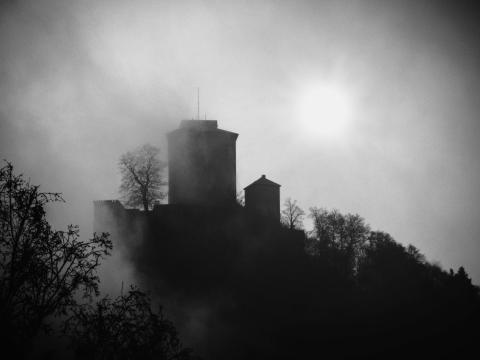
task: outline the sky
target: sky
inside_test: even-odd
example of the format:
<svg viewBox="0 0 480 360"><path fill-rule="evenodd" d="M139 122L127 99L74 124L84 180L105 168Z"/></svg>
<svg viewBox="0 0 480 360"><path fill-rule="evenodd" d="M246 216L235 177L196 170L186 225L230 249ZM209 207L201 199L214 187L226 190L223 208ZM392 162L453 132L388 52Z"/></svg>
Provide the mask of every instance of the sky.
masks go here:
<svg viewBox="0 0 480 360"><path fill-rule="evenodd" d="M166 133L176 128L181 120L197 116L196 88L200 87L200 118L217 119L220 128L239 133L237 144L237 186L239 191L263 174L281 185L282 201L291 196L306 210L314 206L361 214L373 229L386 231L402 244L414 244L431 260L448 269L464 266L475 282L480 285L480 221L480 169L478 140L480 136L480 59L478 11L467 2L427 1L128 1L4 1L0 2L0 156L45 191L61 191L67 203L51 206L49 215L57 228L78 223L85 238L93 231L93 199L117 199L120 180L118 161L121 154L147 142L160 147L166 157ZM115 285L133 275L116 260L103 273Z"/></svg>

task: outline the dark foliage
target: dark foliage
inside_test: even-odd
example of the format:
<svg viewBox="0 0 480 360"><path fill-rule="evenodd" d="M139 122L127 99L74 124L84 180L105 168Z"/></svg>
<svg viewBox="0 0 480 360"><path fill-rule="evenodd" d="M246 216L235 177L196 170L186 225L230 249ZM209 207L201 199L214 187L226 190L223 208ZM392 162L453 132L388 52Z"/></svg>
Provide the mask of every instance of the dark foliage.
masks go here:
<svg viewBox="0 0 480 360"><path fill-rule="evenodd" d="M182 360L193 359L190 349L183 348L178 337L177 331L171 322L165 318L161 307L157 313L151 310L151 302L146 294L133 287L127 293L121 295L115 299L105 297L93 305L87 304L75 308L73 314L66 322L65 332L69 335L75 350L76 358L81 359L110 359L114 360L133 359L160 359L168 360L175 359Z"/></svg>
<svg viewBox="0 0 480 360"><path fill-rule="evenodd" d="M47 318L57 315L63 315L72 307L76 305L79 296L87 297L97 294L99 280L96 270L102 257L107 256L112 246L107 234L95 235L90 240L80 241L78 234L78 227L72 225L65 231L53 230L46 219L45 205L53 201L62 201L60 194L40 192L38 186L32 186L20 175L14 175L12 164L8 163L0 169L0 323L2 339L9 348L21 353L27 350L32 339L41 329L48 328Z"/></svg>

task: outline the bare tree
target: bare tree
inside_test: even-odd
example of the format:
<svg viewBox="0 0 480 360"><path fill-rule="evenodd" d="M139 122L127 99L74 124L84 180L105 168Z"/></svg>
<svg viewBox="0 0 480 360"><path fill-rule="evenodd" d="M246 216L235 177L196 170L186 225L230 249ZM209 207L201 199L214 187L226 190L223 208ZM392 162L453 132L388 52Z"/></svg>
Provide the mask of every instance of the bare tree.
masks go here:
<svg viewBox="0 0 480 360"><path fill-rule="evenodd" d="M296 200L292 201L292 198L287 198L284 204L284 208L281 213L282 213L282 222L292 230L295 229L303 229L303 220L305 213L297 204Z"/></svg>
<svg viewBox="0 0 480 360"><path fill-rule="evenodd" d="M160 149L148 144L146 144L134 151L123 154L120 159L119 164L122 177L120 189L123 199L128 206L137 207L143 207L144 211L147 211L153 207L154 202L164 198L166 194L161 190L166 183L163 178L163 172L167 164L159 159Z"/></svg>
<svg viewBox="0 0 480 360"><path fill-rule="evenodd" d="M81 295L88 297L97 294L99 280L96 271L102 258L109 254L112 246L107 234L95 235L89 240L79 240L79 227L70 225L66 231L56 231L52 229L46 218L45 206L50 202L63 201L59 193L40 192L38 186L31 185L20 175L14 175L12 164L8 163L0 169L0 328L3 342L17 351L26 351L31 340L41 329L48 328L48 317L64 314L76 304Z"/></svg>

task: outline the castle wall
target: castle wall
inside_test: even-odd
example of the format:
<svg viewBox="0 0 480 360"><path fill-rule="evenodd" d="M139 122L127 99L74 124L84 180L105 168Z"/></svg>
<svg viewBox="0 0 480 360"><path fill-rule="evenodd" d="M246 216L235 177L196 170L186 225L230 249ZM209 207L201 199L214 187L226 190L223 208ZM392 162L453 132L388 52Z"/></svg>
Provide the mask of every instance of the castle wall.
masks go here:
<svg viewBox="0 0 480 360"><path fill-rule="evenodd" d="M125 246L125 244L139 243L144 234L147 223L147 213L136 209L125 209L119 200L101 200L99 201L94 201L94 232L99 233L105 232L109 233L115 247L120 246Z"/></svg>

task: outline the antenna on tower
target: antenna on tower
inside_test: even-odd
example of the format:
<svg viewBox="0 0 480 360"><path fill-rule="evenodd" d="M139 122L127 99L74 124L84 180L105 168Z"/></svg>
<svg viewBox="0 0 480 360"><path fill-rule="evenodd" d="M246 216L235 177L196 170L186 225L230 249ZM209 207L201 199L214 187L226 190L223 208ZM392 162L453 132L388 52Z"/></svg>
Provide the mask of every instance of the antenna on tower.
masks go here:
<svg viewBox="0 0 480 360"><path fill-rule="evenodd" d="M200 89L201 88L197 87L197 120L201 119L199 117L199 93Z"/></svg>

